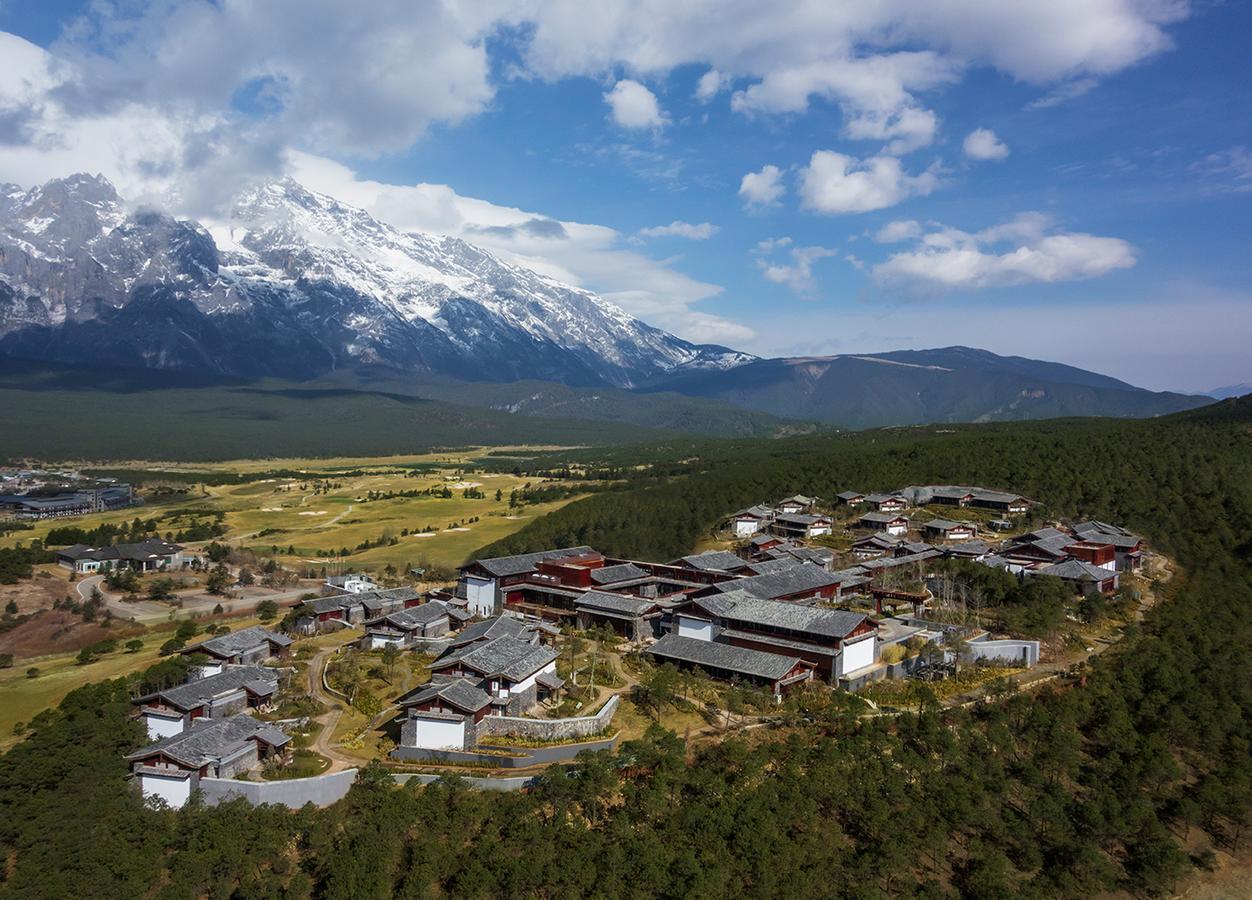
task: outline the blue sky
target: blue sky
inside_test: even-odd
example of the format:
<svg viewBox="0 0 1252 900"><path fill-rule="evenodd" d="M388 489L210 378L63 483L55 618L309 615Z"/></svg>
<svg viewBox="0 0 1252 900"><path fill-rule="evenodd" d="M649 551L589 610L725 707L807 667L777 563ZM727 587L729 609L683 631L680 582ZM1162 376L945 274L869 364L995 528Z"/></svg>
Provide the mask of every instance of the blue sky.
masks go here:
<svg viewBox="0 0 1252 900"><path fill-rule="evenodd" d="M1153 388L1199 390L1252 379L1252 107L1248 4L1116 0L888 0L879 4L603 2L590 14L578 3L347 3L334 0L91 3L0 2L0 179L26 185L77 170L103 171L135 202L162 202L191 217L214 218L247 181L288 174L402 227L458 234L513 259L599 291L643 318L691 339L721 342L764 355L830 354L961 343L1082 365Z"/></svg>

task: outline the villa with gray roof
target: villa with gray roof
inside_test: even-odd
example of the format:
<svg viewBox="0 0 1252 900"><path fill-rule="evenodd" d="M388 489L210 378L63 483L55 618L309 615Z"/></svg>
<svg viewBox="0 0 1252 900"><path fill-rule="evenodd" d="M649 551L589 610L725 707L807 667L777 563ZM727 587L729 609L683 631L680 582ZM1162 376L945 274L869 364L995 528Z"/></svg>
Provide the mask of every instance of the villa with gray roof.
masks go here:
<svg viewBox="0 0 1252 900"><path fill-rule="evenodd" d="M731 681L744 681L766 687L778 698L794 686L812 680L813 666L801 659L722 643L721 644L668 633L645 651L658 663L669 663L682 668L698 669L714 678Z"/></svg>
<svg viewBox="0 0 1252 900"><path fill-rule="evenodd" d="M556 675L557 651L540 643L538 633L519 622L522 628L511 635L503 634L453 646L428 666L434 680L468 679L492 698L492 702L511 715L517 715L528 710L560 688L563 683ZM502 617L496 623L511 621Z"/></svg>
<svg viewBox="0 0 1252 900"><path fill-rule="evenodd" d="M433 600L426 603L393 612L365 621L365 634L359 643L363 649L381 649L387 646L409 647L422 643L424 639L434 639L446 637L449 633L471 617L468 612L439 600Z"/></svg>
<svg viewBox="0 0 1252 900"><path fill-rule="evenodd" d="M923 534L929 539L935 540L958 541L968 540L977 536L977 527L971 522L960 522L936 517L923 525Z"/></svg>
<svg viewBox="0 0 1252 900"><path fill-rule="evenodd" d="M183 807L197 788L200 778L231 778L251 770L270 758L286 759L291 740L281 729L242 713L221 719L200 719L182 732L162 738L125 756L131 768L131 776L137 783L145 798L162 801L172 808Z"/></svg>
<svg viewBox="0 0 1252 900"><path fill-rule="evenodd" d="M858 521L858 526L884 532L890 535L904 535L909 529L909 519L897 513L889 512L869 512L862 515Z"/></svg>
<svg viewBox="0 0 1252 900"><path fill-rule="evenodd" d="M497 614L503 610L503 595L502 588L520 581L526 576L537 572L540 562L567 557L579 557L597 553L592 547L583 545L533 553L476 560L461 567L456 594L467 601L468 610L478 616L485 617Z"/></svg>
<svg viewBox="0 0 1252 900"><path fill-rule="evenodd" d="M797 657L813 664L818 676L831 683L873 665L876 658L876 626L864 613L761 599L741 591L695 599L689 607L676 614L674 634L692 639L721 642L762 651Z"/></svg>
<svg viewBox="0 0 1252 900"><path fill-rule="evenodd" d="M216 674L205 677L195 677L183 684L149 693L133 700L140 708L140 717L146 727L149 738L155 740L181 733L201 718L224 718L251 709L262 709L269 705L278 691L279 673L274 669L257 666L230 666Z"/></svg>
<svg viewBox="0 0 1252 900"><path fill-rule="evenodd" d="M217 636L196 645L184 648L179 652L183 655L201 654L209 657L210 662L200 668L208 674L215 674L229 664L240 665L259 663L272 658L285 656L293 642L291 638L279 633L270 631L261 626L253 626L246 629Z"/></svg>
<svg viewBox="0 0 1252 900"><path fill-rule="evenodd" d="M118 569L130 569L141 572L181 569L184 562L183 546L157 538L153 538L141 542L96 546L77 544L55 551L57 563L79 574L100 572Z"/></svg>
<svg viewBox="0 0 1252 900"><path fill-rule="evenodd" d="M779 513L774 519L770 526L771 530L779 536L795 538L811 538L831 534L833 525L829 517L821 515Z"/></svg>

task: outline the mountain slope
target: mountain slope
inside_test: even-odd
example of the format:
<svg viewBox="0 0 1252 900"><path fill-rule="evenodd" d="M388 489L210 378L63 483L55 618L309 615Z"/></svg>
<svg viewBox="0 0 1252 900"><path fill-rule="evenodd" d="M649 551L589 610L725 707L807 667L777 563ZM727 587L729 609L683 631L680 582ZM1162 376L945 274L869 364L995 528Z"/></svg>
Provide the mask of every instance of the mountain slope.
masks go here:
<svg viewBox="0 0 1252 900"><path fill-rule="evenodd" d="M641 322L599 296L509 263L457 238L400 232L363 212L286 179L257 187L237 198L229 220L205 226L149 210L131 211L105 179L77 174L25 192L13 186L0 187L0 351L15 356L53 361L207 371L246 376L311 377L337 369L362 365L497 381L531 377L577 385L625 387L675 371L730 367L753 357L713 345L695 345Z"/></svg>
<svg viewBox="0 0 1252 900"><path fill-rule="evenodd" d="M1063 365L994 354L961 346L943 349L825 357L758 360L724 372L689 373L655 381L646 388L717 399L784 417L813 420L854 428L925 423L995 421L1073 416L1147 417L1191 408L1211 402L1208 398L1146 391L1111 378Z"/></svg>

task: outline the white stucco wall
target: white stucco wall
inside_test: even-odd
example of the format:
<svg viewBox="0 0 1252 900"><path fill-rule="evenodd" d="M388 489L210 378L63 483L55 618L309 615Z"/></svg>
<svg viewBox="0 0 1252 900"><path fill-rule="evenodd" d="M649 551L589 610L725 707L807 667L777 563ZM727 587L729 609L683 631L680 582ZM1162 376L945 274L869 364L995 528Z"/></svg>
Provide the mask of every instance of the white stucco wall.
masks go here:
<svg viewBox="0 0 1252 900"><path fill-rule="evenodd" d="M142 717L146 726L149 739L152 741L182 733L184 729L184 723L182 719L170 719L158 716L145 714Z"/></svg>
<svg viewBox="0 0 1252 900"><path fill-rule="evenodd" d="M683 615L678 615L678 636L687 637L707 641L713 641L713 627L712 622Z"/></svg>
<svg viewBox="0 0 1252 900"><path fill-rule="evenodd" d="M759 522L755 520L737 520L735 523L735 535L741 537L754 535L759 529Z"/></svg>
<svg viewBox="0 0 1252 900"><path fill-rule="evenodd" d="M508 693L515 694L521 694L535 683L538 674L543 673L556 674L556 662L554 660L535 673L529 676L520 682L513 685L508 689Z"/></svg>
<svg viewBox="0 0 1252 900"><path fill-rule="evenodd" d="M488 617L494 615L496 606L496 581L492 579L484 579L472 576L466 576L465 581L467 602L469 611L477 616Z"/></svg>
<svg viewBox="0 0 1252 900"><path fill-rule="evenodd" d="M901 535L907 533L907 526L902 524L895 524L891 525L888 525L885 530L889 535Z"/></svg>
<svg viewBox="0 0 1252 900"><path fill-rule="evenodd" d="M821 525L823 526L812 526L809 530L809 536L816 536L829 535L832 529L828 526Z"/></svg>
<svg viewBox="0 0 1252 900"><path fill-rule="evenodd" d="M844 646L840 661L840 675L845 675L872 664L874 660L875 639L872 635Z"/></svg>
<svg viewBox="0 0 1252 900"><path fill-rule="evenodd" d="M419 713L413 717L416 727L414 728L415 742L414 746L425 749L465 749L465 721L450 721L441 719L423 718Z"/></svg>
<svg viewBox="0 0 1252 900"><path fill-rule="evenodd" d="M184 778L168 777L145 774L141 774L139 778L142 792L145 799L161 799L171 808L180 808L186 804L190 798L192 778Z"/></svg>

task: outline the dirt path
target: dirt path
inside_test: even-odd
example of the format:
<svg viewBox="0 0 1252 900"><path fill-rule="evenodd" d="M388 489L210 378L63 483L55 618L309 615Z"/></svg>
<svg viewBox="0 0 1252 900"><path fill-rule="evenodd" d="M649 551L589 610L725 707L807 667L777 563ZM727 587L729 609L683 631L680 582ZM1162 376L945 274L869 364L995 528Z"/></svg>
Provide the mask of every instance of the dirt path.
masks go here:
<svg viewBox="0 0 1252 900"><path fill-rule="evenodd" d="M330 658L337 654L339 650L357 636L352 631L345 631L345 640L341 643L321 650L310 660L307 673L309 693L328 707L328 711L315 719L322 726L311 747L313 751L329 759L332 763L326 772L334 772L361 766L361 760L340 753L332 743L334 731L342 717L344 700L326 691L323 685L323 673Z"/></svg>

